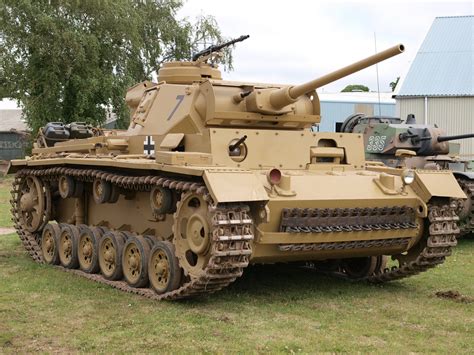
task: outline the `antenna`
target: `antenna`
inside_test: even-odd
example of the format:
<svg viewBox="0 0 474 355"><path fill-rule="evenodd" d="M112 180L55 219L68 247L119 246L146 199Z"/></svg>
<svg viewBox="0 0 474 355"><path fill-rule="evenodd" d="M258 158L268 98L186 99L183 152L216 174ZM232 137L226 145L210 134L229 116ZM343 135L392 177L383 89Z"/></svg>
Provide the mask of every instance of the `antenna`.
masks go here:
<svg viewBox="0 0 474 355"><path fill-rule="evenodd" d="M378 63L375 65L376 69L377 83L378 101L378 106L379 116L381 116L381 108L380 91L379 76L378 67ZM377 53L376 33L377 32L374 32L374 41L375 53Z"/></svg>

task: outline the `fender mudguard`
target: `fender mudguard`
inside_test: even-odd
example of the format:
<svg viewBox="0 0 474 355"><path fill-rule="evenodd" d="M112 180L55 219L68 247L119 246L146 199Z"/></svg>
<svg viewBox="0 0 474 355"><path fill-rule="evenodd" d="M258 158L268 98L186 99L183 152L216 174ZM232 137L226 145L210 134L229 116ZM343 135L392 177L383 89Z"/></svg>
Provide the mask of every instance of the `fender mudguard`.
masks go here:
<svg viewBox="0 0 474 355"><path fill-rule="evenodd" d="M412 187L419 196L427 203L432 197L464 198L467 197L460 187L457 181L451 171L443 170L417 170L415 176L415 180Z"/></svg>
<svg viewBox="0 0 474 355"><path fill-rule="evenodd" d="M457 178L463 178L467 180L474 180L474 172L467 172L457 171L453 171L454 176Z"/></svg>
<svg viewBox="0 0 474 355"><path fill-rule="evenodd" d="M204 173L204 180L211 195L215 202L220 203L227 202L264 201L268 201L269 199L268 195L261 181L252 171L224 169L220 170L206 170Z"/></svg>

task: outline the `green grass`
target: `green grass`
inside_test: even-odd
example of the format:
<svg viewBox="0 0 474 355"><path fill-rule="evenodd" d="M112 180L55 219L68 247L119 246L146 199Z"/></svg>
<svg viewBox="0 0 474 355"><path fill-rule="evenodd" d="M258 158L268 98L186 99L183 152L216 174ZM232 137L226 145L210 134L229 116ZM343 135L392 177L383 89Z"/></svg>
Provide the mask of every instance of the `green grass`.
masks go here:
<svg viewBox="0 0 474 355"><path fill-rule="evenodd" d="M241 279L225 290L210 296L178 302L159 302L146 300L31 261L24 252L16 235L0 236L0 352L71 352L75 351L94 352L104 351L119 352L210 352L214 353L243 352L291 353L296 352L366 352L393 353L422 352L469 353L474 347L474 303L466 304L438 298L433 294L437 291L455 290L466 296L474 297L474 239L461 240L452 257L442 266L416 277L380 286L352 283L292 267L277 266L249 268ZM8 226L7 209L3 201L5 185L0 186L2 226Z"/></svg>
<svg viewBox="0 0 474 355"><path fill-rule="evenodd" d="M11 184L13 180L11 176L3 177L0 173L0 227L7 227L11 226L10 205L9 201L11 196L10 195L10 190Z"/></svg>

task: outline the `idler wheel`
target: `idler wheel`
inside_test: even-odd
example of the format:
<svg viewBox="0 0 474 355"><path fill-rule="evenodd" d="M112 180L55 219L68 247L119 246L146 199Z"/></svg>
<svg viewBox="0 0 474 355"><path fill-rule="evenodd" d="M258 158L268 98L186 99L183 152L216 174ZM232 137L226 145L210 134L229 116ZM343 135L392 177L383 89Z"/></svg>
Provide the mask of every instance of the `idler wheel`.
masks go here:
<svg viewBox="0 0 474 355"><path fill-rule="evenodd" d="M159 294L167 293L176 289L180 286L182 272L178 260L175 255L175 249L173 244L167 241L160 241L156 243L151 251L148 266L148 274L151 287Z"/></svg>
<svg viewBox="0 0 474 355"><path fill-rule="evenodd" d="M349 278L353 279L357 279L366 277L372 275L377 272L381 272L385 267L388 259L384 256L372 256L370 257L362 257L347 259L342 259L342 268L344 272Z"/></svg>
<svg viewBox="0 0 474 355"><path fill-rule="evenodd" d="M79 236L78 249L78 257L79 265L80 269L88 273L96 273L100 270L99 263L98 255L99 243L100 239L103 234L102 229L96 227L92 227L82 226L81 232Z"/></svg>
<svg viewBox="0 0 474 355"><path fill-rule="evenodd" d="M25 229L30 232L35 232L42 229L48 221L51 213L51 196L49 187L41 182L36 176L27 176L22 180L17 198L18 211L20 220L20 222Z"/></svg>
<svg viewBox="0 0 474 355"><path fill-rule="evenodd" d="M60 224L61 230L58 240L58 246L59 258L62 265L67 268L72 269L77 268L79 265L77 249L78 249L79 230L77 226L66 224Z"/></svg>
<svg viewBox="0 0 474 355"><path fill-rule="evenodd" d="M111 196L112 190L112 188L111 183L105 181L100 179L95 179L97 180L94 180L92 188L94 201L98 204L102 204L108 202Z"/></svg>
<svg viewBox="0 0 474 355"><path fill-rule="evenodd" d="M133 287L145 287L148 283L148 263L150 252L150 246L148 241L141 236L130 236L127 240L123 249L122 263L124 278L129 285Z"/></svg>
<svg viewBox="0 0 474 355"><path fill-rule="evenodd" d="M208 204L201 195L194 193L185 194L179 204L173 229L174 231L174 243L179 263L186 275L198 277L202 274L202 270L207 266L210 258L210 232L208 212Z"/></svg>
<svg viewBox="0 0 474 355"><path fill-rule="evenodd" d="M117 280L123 278L122 263L122 257L123 247L125 239L121 233L113 231L109 231L104 234L99 243L99 263L100 269L105 278L109 280Z"/></svg>
<svg viewBox="0 0 474 355"><path fill-rule="evenodd" d="M150 202L151 208L154 214L164 214L171 213L174 202L173 195L172 191L170 189L161 187L154 187L150 194Z"/></svg>
<svg viewBox="0 0 474 355"><path fill-rule="evenodd" d="M41 243L41 247L44 261L49 264L56 265L60 263L59 255L58 250L58 239L60 235L61 230L58 224L48 223L43 230Z"/></svg>

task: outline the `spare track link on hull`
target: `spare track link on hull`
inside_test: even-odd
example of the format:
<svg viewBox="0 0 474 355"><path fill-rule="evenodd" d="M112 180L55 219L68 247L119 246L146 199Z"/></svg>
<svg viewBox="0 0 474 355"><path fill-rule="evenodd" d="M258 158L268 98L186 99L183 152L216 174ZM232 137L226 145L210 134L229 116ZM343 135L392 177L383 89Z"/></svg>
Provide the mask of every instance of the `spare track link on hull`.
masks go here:
<svg viewBox="0 0 474 355"><path fill-rule="evenodd" d="M473 203L467 217L460 221L460 225L461 235L466 235L474 232L474 212L472 208L474 208L474 201ZM474 199L474 181L470 180L467 180L467 178L456 178L460 186L466 194L468 200Z"/></svg>
<svg viewBox="0 0 474 355"><path fill-rule="evenodd" d="M446 257L451 255L451 248L457 245L457 241L456 237L459 233L459 229L457 223L459 219L456 213L456 206L446 206L430 205L428 215L428 235L425 246L414 260L393 267L365 277L351 280L356 281L367 281L373 283L381 283L400 279L418 274L443 263ZM283 244L278 247L282 251L300 252L318 250L332 250L361 248L402 246L408 244L410 238L398 238L396 239L374 240L355 242L302 243L288 244Z"/></svg>
<svg viewBox="0 0 474 355"><path fill-rule="evenodd" d="M251 250L250 243L253 239L252 221L248 215L248 206L242 204L210 205L212 243L210 260L200 276L187 282L176 290L160 295L149 288L135 288L130 286L124 281L109 281L99 274L89 274L80 270L64 268L60 266L55 266L64 271L73 273L94 281L111 286L119 290L140 295L153 300L167 300L180 299L203 294L212 293L225 287L242 275L244 267L248 266ZM82 181L92 181L97 178L104 179L118 185L123 188L141 191L147 191L154 186L162 186L177 190L183 193L191 191L203 195L204 199L210 202L211 199L204 184L194 182L182 181L170 178L151 176L127 176L90 169L79 169L58 167L43 169L24 169L16 173L11 192L12 197L11 201L14 226L25 248L35 262L44 263L40 245L41 231L34 233L29 232L21 225L18 202L19 188L22 178L32 175L39 177L46 181L56 180L61 175L73 176ZM222 232L230 230L234 232L241 231L243 235L226 235Z"/></svg>
<svg viewBox="0 0 474 355"><path fill-rule="evenodd" d="M383 230L402 229L409 229L418 228L414 209L407 206L388 206L380 208L327 208L325 209L313 208L300 209L302 208L283 209L280 228L280 232L299 233L343 232Z"/></svg>

